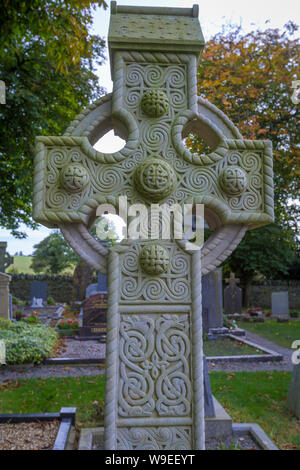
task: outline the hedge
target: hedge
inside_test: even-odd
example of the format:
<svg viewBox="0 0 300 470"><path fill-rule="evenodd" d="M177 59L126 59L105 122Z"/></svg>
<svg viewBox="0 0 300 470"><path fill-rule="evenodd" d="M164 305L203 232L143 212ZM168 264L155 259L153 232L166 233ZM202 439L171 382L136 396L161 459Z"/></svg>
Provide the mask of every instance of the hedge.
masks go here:
<svg viewBox="0 0 300 470"><path fill-rule="evenodd" d="M52 352L57 343L58 335L56 331L50 327L42 325L31 325L22 321L18 322L12 322L9 320L4 320L0 318L0 340L4 340L6 351L6 364L40 363L45 358L49 356Z"/></svg>

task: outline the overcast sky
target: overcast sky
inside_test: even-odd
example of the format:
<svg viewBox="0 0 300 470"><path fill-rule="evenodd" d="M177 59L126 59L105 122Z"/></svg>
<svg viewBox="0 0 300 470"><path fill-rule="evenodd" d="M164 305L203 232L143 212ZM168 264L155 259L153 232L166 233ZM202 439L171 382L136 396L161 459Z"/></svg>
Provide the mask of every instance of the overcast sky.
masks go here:
<svg viewBox="0 0 300 470"><path fill-rule="evenodd" d="M199 18L203 33L206 40L222 29L222 25L232 23L241 25L244 31L248 31L259 28L264 29L268 27L275 27L282 28L290 19L299 25L300 23L300 3L295 0L253 0L249 1L233 0L189 1L191 0L153 0L149 1L141 0L119 0L117 3L121 5L133 5L175 7L191 7L194 3L199 3ZM39 229L35 231L21 227L28 235L27 239L23 240L19 240L11 237L8 230L0 229L0 241L8 241L8 252L13 255L17 251L21 251L25 254L31 254L33 250L33 245L45 238L52 231L40 225ZM94 32L107 39L110 11L98 8L94 17ZM101 85L106 88L109 93L112 89L112 83L110 77L109 59L106 64L99 68L98 72ZM120 140L114 138L113 134L109 133L104 139L99 148L103 151L109 147L111 152L113 145L117 149L121 144Z"/></svg>

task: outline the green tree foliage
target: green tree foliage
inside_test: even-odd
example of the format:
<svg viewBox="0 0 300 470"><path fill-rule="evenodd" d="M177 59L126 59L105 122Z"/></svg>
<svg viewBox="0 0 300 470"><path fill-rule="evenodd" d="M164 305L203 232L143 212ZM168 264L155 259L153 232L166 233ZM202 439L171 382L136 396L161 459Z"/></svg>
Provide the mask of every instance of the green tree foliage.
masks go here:
<svg viewBox="0 0 300 470"><path fill-rule="evenodd" d="M33 254L33 259L30 267L37 273L41 272L53 274L61 273L64 269L72 266L80 261L80 259L69 246L60 232L54 232L39 243L34 246L35 250Z"/></svg>
<svg viewBox="0 0 300 470"><path fill-rule="evenodd" d="M244 137L248 139L268 139L272 141L274 160L275 203L276 221L289 225L296 229L297 204L287 206L287 200L298 198L300 189L299 144L299 107L291 101L292 82L300 77L300 40L292 38L299 27L291 22L285 26L284 32L276 29L259 30L243 35L240 29L232 26L227 32L219 33L206 43L198 71L198 94L207 99L221 109L238 127ZM197 148L201 147L201 140L190 139L189 144Z"/></svg>
<svg viewBox="0 0 300 470"><path fill-rule="evenodd" d="M89 30L92 24L92 14L96 6L107 6L104 1L76 0L33 0L29 2L23 1L3 0L1 6L0 47L0 79L6 83L6 105L0 105L0 158L1 162L0 181L0 226L11 229L14 236L23 237L19 229L20 221L34 227L31 216L33 165L33 150L34 140L37 135L58 135L63 133L69 123L80 110L92 100L100 96L103 91L99 85L98 78L94 73L96 64L101 64L104 59L103 52L105 43L99 36L90 34Z"/></svg>
<svg viewBox="0 0 300 470"><path fill-rule="evenodd" d="M198 94L219 107L238 127L245 139L268 139L272 141L274 160L275 206L276 225L261 228L247 233L244 239L226 263L227 267L240 275L243 285L248 285L255 274L260 273L273 278L287 273L288 268L294 257L292 247L297 245L297 218L300 212L295 200L299 197L299 108L291 100L292 90L292 81L300 78L300 41L292 37L299 27L289 21L283 32L277 29L258 30L244 35L240 29L232 26L213 37L206 45L198 70ZM190 135L187 139L186 145L198 152L209 151L201 138Z"/></svg>

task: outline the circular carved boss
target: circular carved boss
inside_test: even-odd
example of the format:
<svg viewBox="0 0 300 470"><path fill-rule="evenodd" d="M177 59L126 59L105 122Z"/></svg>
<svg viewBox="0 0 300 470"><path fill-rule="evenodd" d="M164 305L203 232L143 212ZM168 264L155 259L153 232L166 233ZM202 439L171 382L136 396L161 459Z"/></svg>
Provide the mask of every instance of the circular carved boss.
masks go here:
<svg viewBox="0 0 300 470"><path fill-rule="evenodd" d="M153 275L159 275L167 271L170 260L169 252L166 248L158 244L151 244L143 247L139 256L139 262L142 270L148 274Z"/></svg>
<svg viewBox="0 0 300 470"><path fill-rule="evenodd" d="M75 164L69 164L63 167L60 174L60 181L62 186L67 190L74 193L82 191L88 184L90 180L89 174L86 168L81 165L77 163Z"/></svg>
<svg viewBox="0 0 300 470"><path fill-rule="evenodd" d="M228 194L234 196L240 195L246 189L247 185L247 176L244 170L239 167L235 166L230 166L223 170L220 175L219 180L221 186L224 191Z"/></svg>
<svg viewBox="0 0 300 470"><path fill-rule="evenodd" d="M169 196L173 191L177 182L176 175L172 167L165 161L159 158L151 158L137 166L133 178L136 189L143 197L154 202L157 202Z"/></svg>
<svg viewBox="0 0 300 470"><path fill-rule="evenodd" d="M162 116L168 111L169 107L169 100L166 94L162 90L152 89L148 89L143 95L141 99L141 109L147 116L154 117L158 118Z"/></svg>

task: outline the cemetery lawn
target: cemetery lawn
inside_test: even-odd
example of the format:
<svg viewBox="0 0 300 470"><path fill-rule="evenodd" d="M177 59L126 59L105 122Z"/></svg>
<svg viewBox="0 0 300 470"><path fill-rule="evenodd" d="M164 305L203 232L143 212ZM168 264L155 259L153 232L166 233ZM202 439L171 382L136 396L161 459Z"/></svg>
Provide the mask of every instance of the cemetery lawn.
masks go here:
<svg viewBox="0 0 300 470"><path fill-rule="evenodd" d="M286 407L286 398L290 384L291 378L291 372L281 371L261 371L257 372L211 372L210 376L212 391L215 396L232 418L233 422L254 422L260 425L267 434L280 449L286 450L295 449L300 450L300 421L297 420Z"/></svg>
<svg viewBox="0 0 300 470"><path fill-rule="evenodd" d="M77 407L76 420L76 424L80 427L90 427L103 425L103 415L102 411L104 403L105 388L105 375L87 376L70 377L48 378L39 378L25 379L0 383L0 413L32 413L59 412L61 407ZM99 405L94 402L97 401Z"/></svg>
<svg viewBox="0 0 300 470"><path fill-rule="evenodd" d="M292 342L296 340L300 340L300 320L296 319L291 319L285 323L278 323L276 319L270 319L262 323L242 322L238 322L238 326L241 328L257 334L275 343L280 346L287 348L291 348Z"/></svg>
<svg viewBox="0 0 300 470"><path fill-rule="evenodd" d="M212 340L208 340L203 342L204 353L207 357L218 356L226 356L249 355L254 355L265 354L264 352L258 349L253 348L237 340L236 341L229 338L223 338L225 339Z"/></svg>
<svg viewBox="0 0 300 470"><path fill-rule="evenodd" d="M231 416L234 422L257 422L280 449L300 449L300 423L288 410L286 406L286 396L289 388L291 377L291 372L281 371L273 371L263 372L211 372L210 376L213 393ZM63 406L73 406L77 408L76 421L78 427L91 427L103 425L103 412L105 376L100 374L99 376L27 379L23 380L0 383L0 413L23 413L56 412Z"/></svg>

